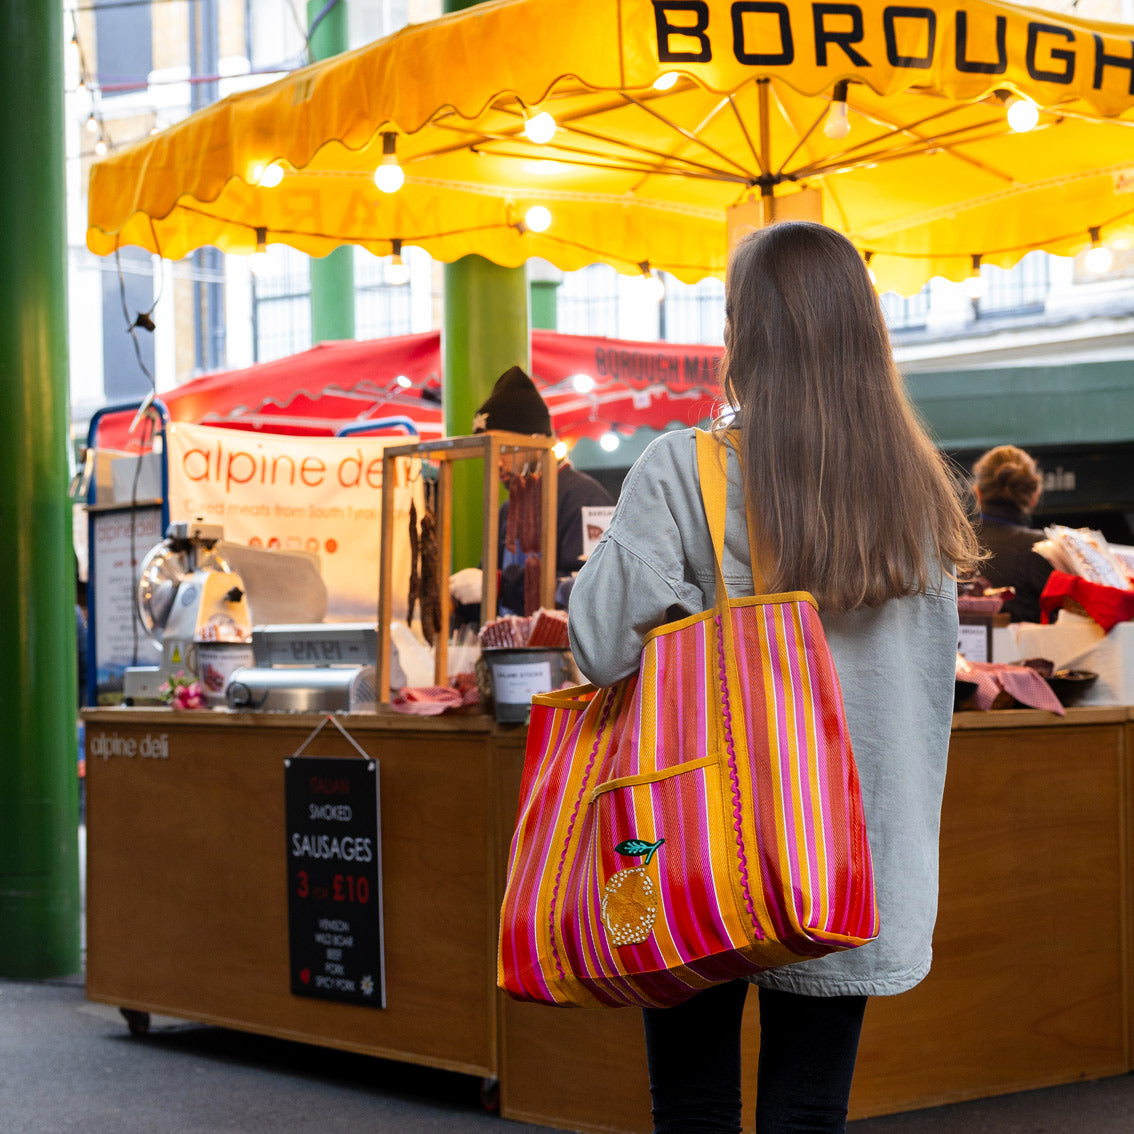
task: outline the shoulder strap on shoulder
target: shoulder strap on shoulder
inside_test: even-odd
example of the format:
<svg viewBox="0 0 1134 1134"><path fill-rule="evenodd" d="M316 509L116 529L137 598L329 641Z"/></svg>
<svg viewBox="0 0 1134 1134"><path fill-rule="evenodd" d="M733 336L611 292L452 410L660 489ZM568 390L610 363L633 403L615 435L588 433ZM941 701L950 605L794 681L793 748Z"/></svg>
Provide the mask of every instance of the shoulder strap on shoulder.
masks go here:
<svg viewBox="0 0 1134 1134"><path fill-rule="evenodd" d="M725 595L722 564L727 513L727 453L729 446L736 451L738 461L740 455L731 434L724 443L710 431L696 430L698 472L701 492L714 551L717 577L718 596ZM762 594L766 589L764 579L760 570L754 526L751 515L746 511L750 548L750 555L755 593Z"/></svg>

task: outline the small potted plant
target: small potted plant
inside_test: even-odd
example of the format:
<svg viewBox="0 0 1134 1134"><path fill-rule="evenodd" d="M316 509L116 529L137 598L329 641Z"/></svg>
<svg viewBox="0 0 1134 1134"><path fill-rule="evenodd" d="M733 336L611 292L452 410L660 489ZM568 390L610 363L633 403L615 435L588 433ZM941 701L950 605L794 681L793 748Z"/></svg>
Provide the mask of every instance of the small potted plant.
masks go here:
<svg viewBox="0 0 1134 1134"><path fill-rule="evenodd" d="M163 702L169 704L175 709L195 709L203 707L204 702L202 689L197 679L188 677L183 671L178 671L159 686L159 694Z"/></svg>

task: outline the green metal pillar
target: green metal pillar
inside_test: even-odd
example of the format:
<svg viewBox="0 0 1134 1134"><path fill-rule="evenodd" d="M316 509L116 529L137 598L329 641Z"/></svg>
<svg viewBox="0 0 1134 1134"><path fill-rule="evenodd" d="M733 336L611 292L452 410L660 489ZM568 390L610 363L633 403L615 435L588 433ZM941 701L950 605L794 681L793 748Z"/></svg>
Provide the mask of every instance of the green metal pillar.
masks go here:
<svg viewBox="0 0 1134 1134"><path fill-rule="evenodd" d="M473 414L488 396L497 378L515 364L530 372L529 297L526 268L503 268L479 256L471 255L445 267L443 350L443 398L445 425L448 435L467 435L472 432ZM481 554L482 471L473 462L457 462L454 467L453 570L478 564ZM479 0L442 0L445 14L474 6Z"/></svg>
<svg viewBox="0 0 1134 1134"><path fill-rule="evenodd" d="M0 307L0 521L6 547L0 559L0 867L0 977L40 977L71 974L80 970L74 567L68 487L68 398L63 78L63 9L57 0L0 0L0 102L6 109L1 129L8 170L0 182L0 272L6 299Z"/></svg>
<svg viewBox="0 0 1134 1134"><path fill-rule="evenodd" d="M323 258L310 258L311 332L313 344L325 341L354 339L355 331L354 306L355 300L353 262L354 249L350 246L341 246ZM309 40L312 60L325 59L347 50L349 46L347 0L339 0L319 22ZM326 7L326 0L309 0L307 7L308 27Z"/></svg>
<svg viewBox="0 0 1134 1134"><path fill-rule="evenodd" d="M488 396L500 375L516 364L530 372L530 339L528 321L528 287L524 268L504 268L473 254L445 267L443 354L443 402L446 433L452 437L472 434L474 413ZM454 465L453 570L477 565L481 558L482 530L483 471L477 462L459 462Z"/></svg>
<svg viewBox="0 0 1134 1134"><path fill-rule="evenodd" d="M553 331L557 329L557 295L560 284L558 280L534 279L530 283L531 293L531 324L533 328Z"/></svg>

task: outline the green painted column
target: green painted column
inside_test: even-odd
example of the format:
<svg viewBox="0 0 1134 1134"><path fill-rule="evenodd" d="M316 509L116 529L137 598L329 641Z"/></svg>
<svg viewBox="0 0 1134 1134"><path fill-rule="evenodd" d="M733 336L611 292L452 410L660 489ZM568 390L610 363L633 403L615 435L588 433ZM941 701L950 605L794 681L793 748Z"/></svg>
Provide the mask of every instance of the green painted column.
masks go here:
<svg viewBox="0 0 1134 1134"><path fill-rule="evenodd" d="M524 268L503 268L479 256L469 255L445 267L443 350L443 402L446 433L452 437L472 434L474 413L488 396L498 377L515 364L530 372L530 345L527 278ZM483 471L478 462L466 461L454 465L453 548L453 571L478 564L481 558L482 529Z"/></svg>
<svg viewBox="0 0 1134 1134"><path fill-rule="evenodd" d="M526 268L503 268L473 254L445 267L443 349L443 401L446 432L450 435L470 435L474 411L484 402L497 378L514 364L530 371L529 297ZM454 466L453 571L478 564L481 557L482 474L475 462L459 462ZM443 0L443 12L450 13L474 6L479 0Z"/></svg>
<svg viewBox="0 0 1134 1134"><path fill-rule="evenodd" d="M354 251L352 246L341 246L323 258L310 258L311 334L313 344L325 341L353 339L355 334L354 306L355 302L353 260ZM321 19L311 36L310 45L312 60L321 60L346 51L349 46L347 0L341 0ZM326 5L326 0L308 0L307 17L309 27Z"/></svg>
<svg viewBox="0 0 1134 1134"><path fill-rule="evenodd" d="M0 270L5 296L0 311L0 521L5 546L0 561L0 831L0 976L41 978L80 971L74 568L67 466L68 416L63 76L63 9L57 0L0 0L0 104L6 108L1 129L8 172L0 181Z"/></svg>
<svg viewBox="0 0 1134 1134"><path fill-rule="evenodd" d="M531 292L531 328L553 331L557 329L557 293L560 285L558 281L533 279L530 284Z"/></svg>

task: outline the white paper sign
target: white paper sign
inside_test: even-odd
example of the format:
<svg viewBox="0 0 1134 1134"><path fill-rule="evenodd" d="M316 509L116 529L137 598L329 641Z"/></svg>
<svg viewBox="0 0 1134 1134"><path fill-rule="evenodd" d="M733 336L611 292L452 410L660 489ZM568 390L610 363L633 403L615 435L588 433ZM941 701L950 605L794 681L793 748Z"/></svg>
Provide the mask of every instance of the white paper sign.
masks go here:
<svg viewBox="0 0 1134 1134"><path fill-rule="evenodd" d="M522 663L514 665L497 663L492 666L493 682L495 699L500 703L510 705L527 703L533 695L549 692L551 688L551 665L549 661L530 663Z"/></svg>
<svg viewBox="0 0 1134 1134"><path fill-rule="evenodd" d="M614 505L608 506L585 506L581 509L582 513L583 543L583 555L588 556L593 552L603 534L609 526L614 512Z"/></svg>
<svg viewBox="0 0 1134 1134"><path fill-rule="evenodd" d="M377 608L383 460L383 449L392 444L405 445L405 437L357 437L335 438L263 434L177 422L167 428L170 520L201 518L223 525L225 540L259 547L316 552L327 589L327 621L374 620ZM401 484L394 494L393 617L405 618L410 570L408 523L410 499L416 492L418 516L423 512L419 478L413 485Z"/></svg>
<svg viewBox="0 0 1134 1134"><path fill-rule="evenodd" d="M144 507L91 514L91 573L93 606L90 632L95 643L95 703L105 703L120 700L125 669L131 665L156 665L160 660L160 651L151 641L136 618L135 601L138 568L142 559L162 537L160 507Z"/></svg>
<svg viewBox="0 0 1134 1134"><path fill-rule="evenodd" d="M982 624L962 624L959 629L958 652L969 661L982 663L990 661L989 653L991 628Z"/></svg>

